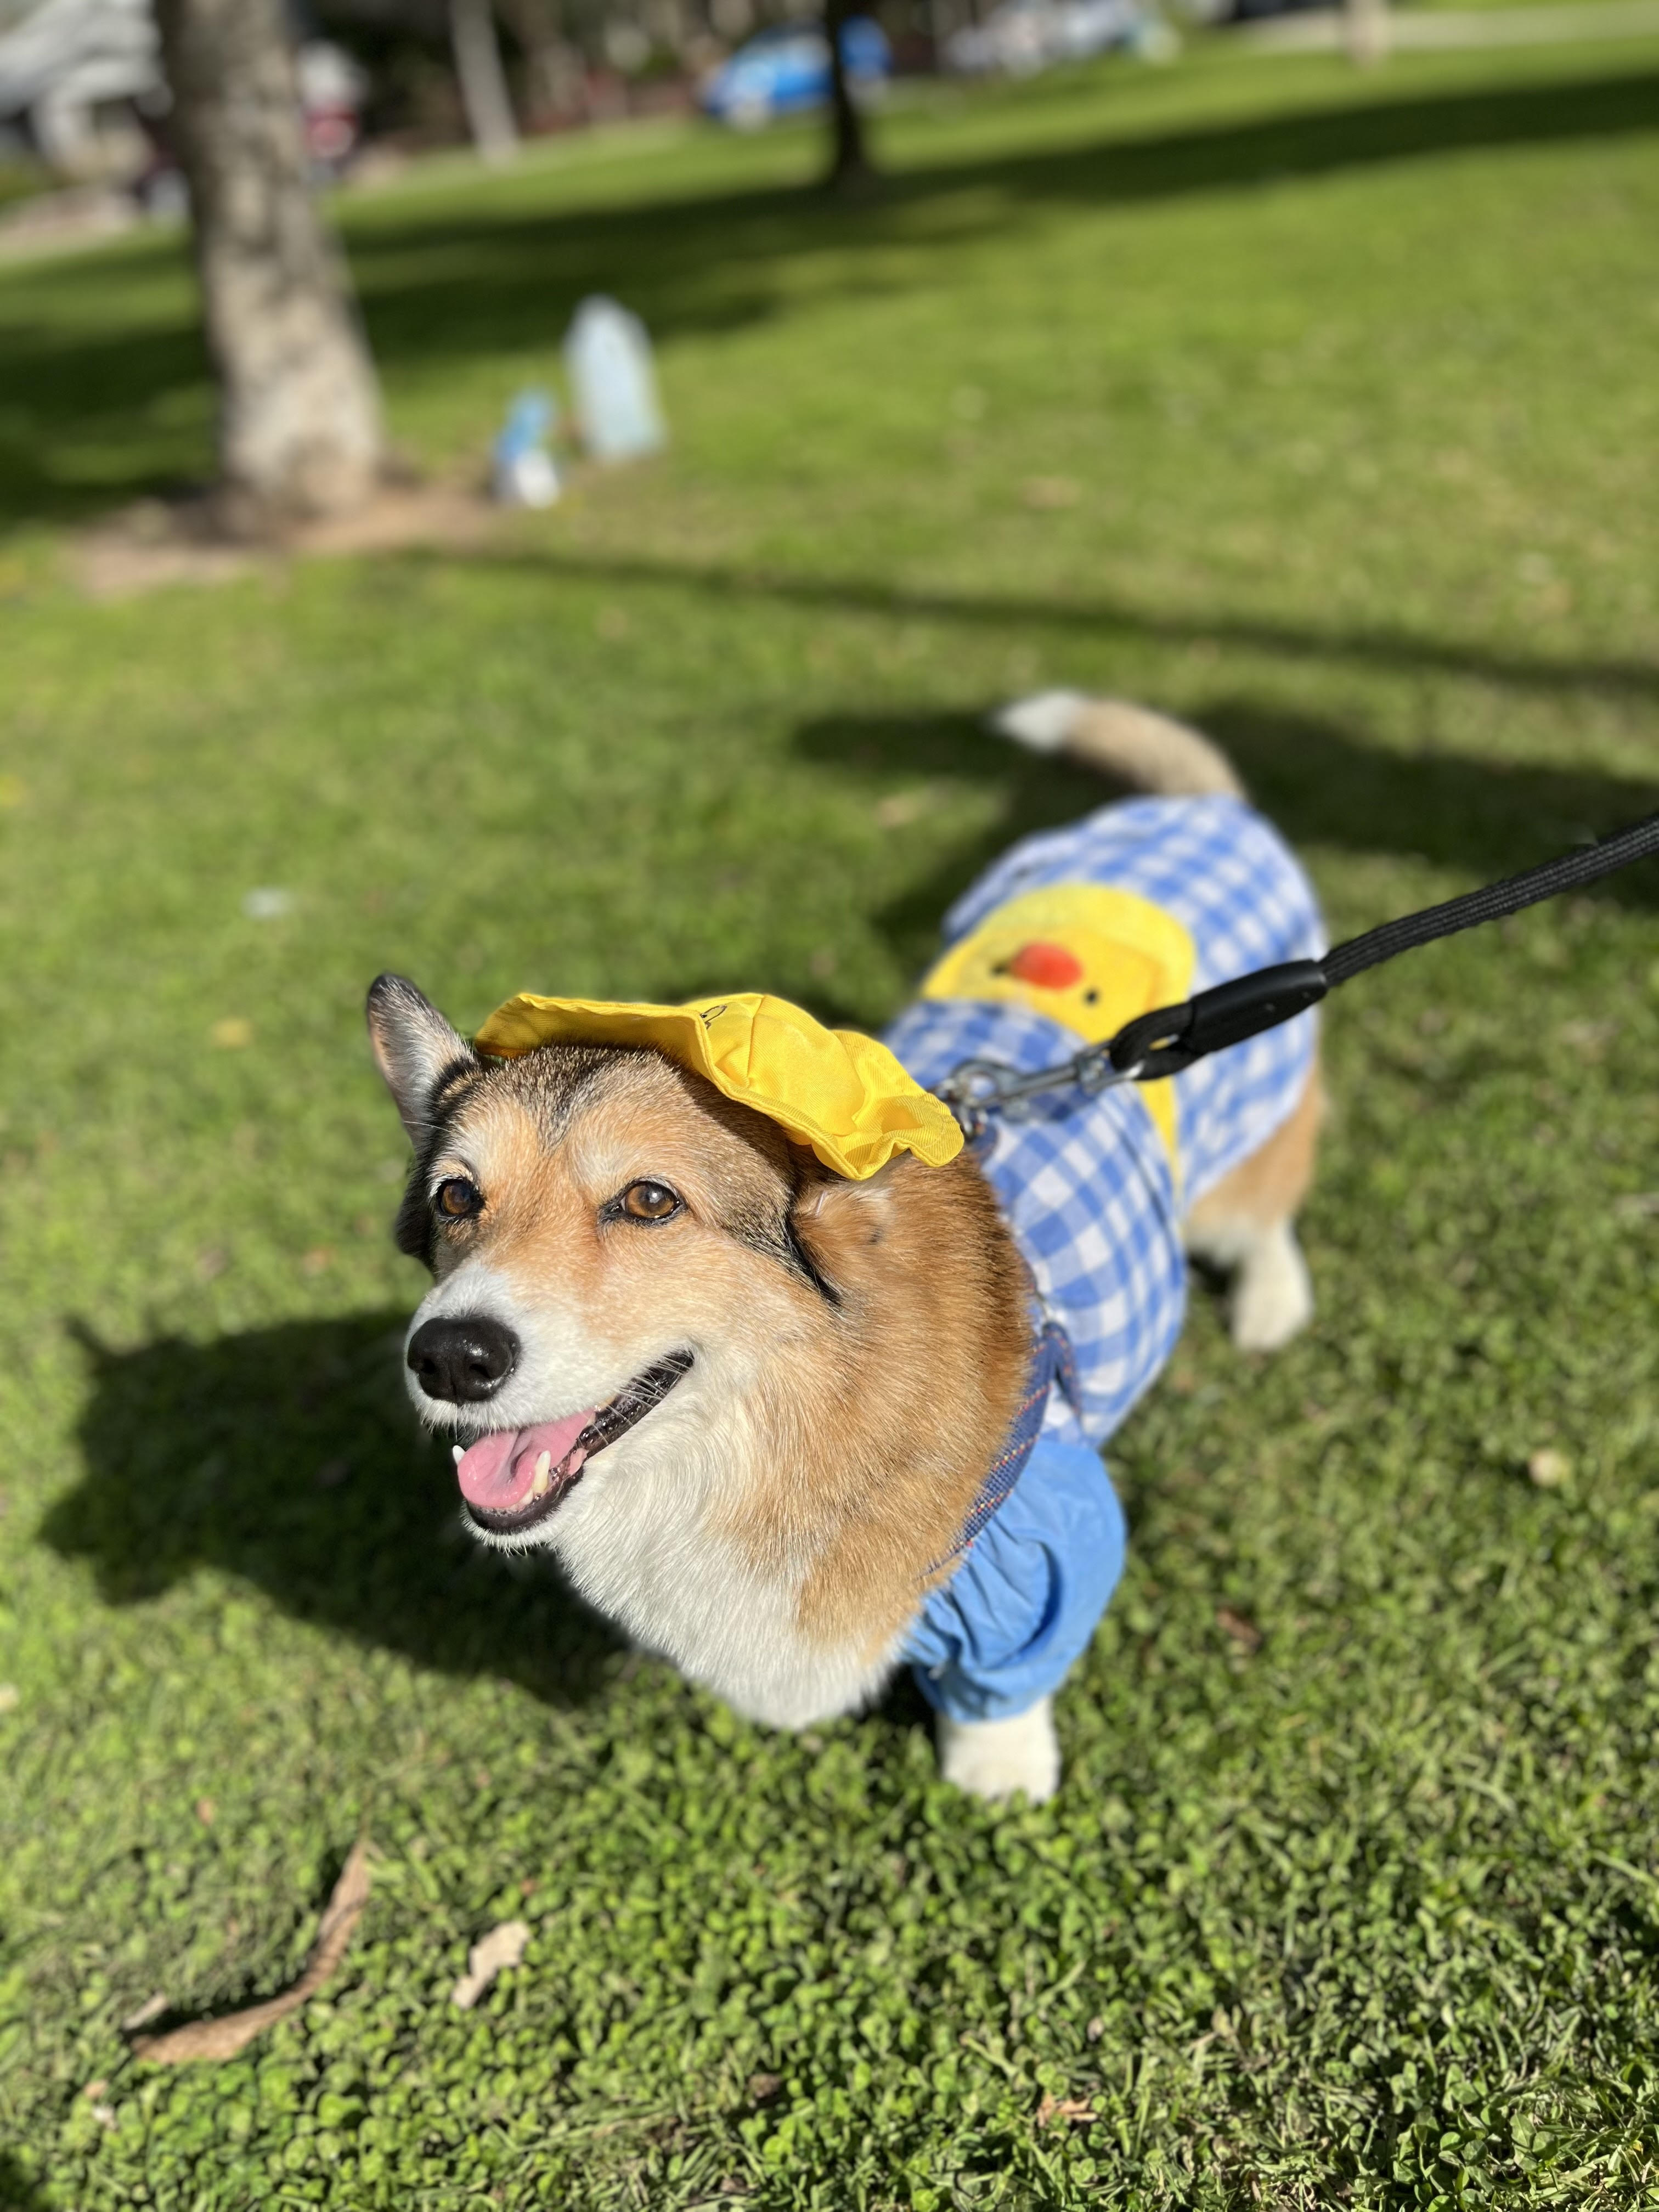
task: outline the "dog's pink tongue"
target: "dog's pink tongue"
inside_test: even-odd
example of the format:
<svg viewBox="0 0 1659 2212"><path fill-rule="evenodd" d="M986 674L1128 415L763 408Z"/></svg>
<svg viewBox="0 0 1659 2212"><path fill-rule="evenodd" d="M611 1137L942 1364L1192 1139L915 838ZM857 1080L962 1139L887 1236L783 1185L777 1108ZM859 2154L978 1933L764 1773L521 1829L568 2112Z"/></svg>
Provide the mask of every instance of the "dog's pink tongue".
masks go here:
<svg viewBox="0 0 1659 2212"><path fill-rule="evenodd" d="M456 1472L462 1495L469 1503L492 1513L511 1513L528 1504L535 1485L537 1463L544 1452L549 1455L550 1468L556 1471L593 1418L593 1408L555 1421L511 1431L491 1432L468 1449L457 1463Z"/></svg>

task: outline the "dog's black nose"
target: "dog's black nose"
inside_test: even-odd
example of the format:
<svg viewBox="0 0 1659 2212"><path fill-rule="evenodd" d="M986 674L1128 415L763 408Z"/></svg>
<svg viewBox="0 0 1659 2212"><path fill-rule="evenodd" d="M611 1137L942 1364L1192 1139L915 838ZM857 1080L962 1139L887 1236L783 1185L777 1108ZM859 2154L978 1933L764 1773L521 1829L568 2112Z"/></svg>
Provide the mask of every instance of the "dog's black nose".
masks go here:
<svg viewBox="0 0 1659 2212"><path fill-rule="evenodd" d="M490 1397L512 1370L519 1356L520 1340L509 1328L486 1316L429 1319L416 1331L408 1346L407 1364L428 1396L455 1402L476 1401Z"/></svg>

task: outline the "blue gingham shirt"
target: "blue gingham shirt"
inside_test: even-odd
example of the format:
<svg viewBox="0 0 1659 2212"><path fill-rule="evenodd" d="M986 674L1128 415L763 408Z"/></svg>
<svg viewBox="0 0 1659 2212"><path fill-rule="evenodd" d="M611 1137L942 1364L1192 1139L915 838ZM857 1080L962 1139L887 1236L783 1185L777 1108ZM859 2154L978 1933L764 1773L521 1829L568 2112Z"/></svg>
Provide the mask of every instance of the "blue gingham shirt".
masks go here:
<svg viewBox="0 0 1659 2212"><path fill-rule="evenodd" d="M1146 1102L1131 1085L1087 1099L1073 1089L1032 1100L1028 1120L998 1118L983 1165L1050 1316L1067 1332L1078 1373L1076 1407L1053 1394L1044 1431L1015 1492L918 1617L907 1647L925 1694L960 1719L994 1718L1021 1711L1055 1686L1087 1642L1121 1569L1122 1517L1097 1453L1159 1371L1180 1333L1187 1292L1181 1214L1287 1120L1310 1075L1316 1018L1310 1013L1204 1060L1174 1079L1182 1188ZM1242 799L1134 799L1015 845L953 906L944 922L947 947L980 926L995 908L1026 892L1078 881L1118 886L1162 908L1186 927L1196 949L1194 994L1263 965L1320 956L1326 942L1311 887L1276 832ZM918 1082L932 1088L968 1058L988 1058L1027 1072L1066 1060L1080 1048L1073 1031L1018 1003L921 999L905 1008L885 1040Z"/></svg>

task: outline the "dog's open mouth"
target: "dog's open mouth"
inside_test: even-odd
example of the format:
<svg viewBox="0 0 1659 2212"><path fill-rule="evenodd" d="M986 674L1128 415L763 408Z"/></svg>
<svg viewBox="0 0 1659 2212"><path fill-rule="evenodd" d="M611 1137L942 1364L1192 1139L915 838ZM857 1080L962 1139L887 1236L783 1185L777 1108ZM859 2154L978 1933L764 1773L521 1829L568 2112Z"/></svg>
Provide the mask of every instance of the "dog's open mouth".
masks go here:
<svg viewBox="0 0 1659 2212"><path fill-rule="evenodd" d="M574 1413L560 1420L486 1434L464 1450L455 1446L456 1471L466 1514L483 1530L494 1534L519 1534L532 1527L555 1511L576 1485L588 1460L629 1430L665 1397L694 1364L690 1352L677 1352L640 1374L605 1406Z"/></svg>

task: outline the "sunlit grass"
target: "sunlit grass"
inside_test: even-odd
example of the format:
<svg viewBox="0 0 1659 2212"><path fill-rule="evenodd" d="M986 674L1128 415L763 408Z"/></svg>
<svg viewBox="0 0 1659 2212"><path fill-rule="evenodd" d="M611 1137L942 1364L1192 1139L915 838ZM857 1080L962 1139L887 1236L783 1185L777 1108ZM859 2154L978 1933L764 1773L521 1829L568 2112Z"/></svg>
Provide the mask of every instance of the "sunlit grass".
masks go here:
<svg viewBox="0 0 1659 2212"><path fill-rule="evenodd" d="M1655 57L1639 50L1344 69L1201 57L1165 75L1109 70L890 118L888 194L854 211L812 202L811 134L560 152L504 180L420 174L343 211L398 436L434 467L476 467L512 390L549 374L580 293L611 289L658 333L674 450L473 550L313 566L113 605L78 601L58 565L74 519L206 467L210 407L177 240L0 272L0 726L4 1332L0 1425L0 2205L756 2206L1636 2204L1655 2187L1654 1606L1659 1576L1653 1292L1659 985L1651 873L1356 982L1329 1012L1333 1131L1307 1231L1322 1317L1279 1361L1238 1362L1203 1297L1173 1371L1110 1452L1134 1529L1130 1577L1060 1711L1068 1780L1050 1808L990 1814L941 1789L915 1697L798 1740L750 1729L453 1534L449 1473L400 1411L394 1344L420 1281L387 1240L402 1143L361 1042L361 994L381 967L410 972L464 1024L520 986L635 997L763 984L863 1024L899 1004L945 902L1009 837L1091 804L1085 780L995 748L975 717L1009 689L1063 680L1144 696L1214 727L1310 861L1339 932L1464 887L1659 805L1659 320ZM117 2024L155 1993L197 2014L281 1986L358 1831L380 1851L370 1915L336 1988L233 2065L151 2076L125 2060ZM470 1942L514 1916L535 1929L526 1960L471 2015L448 2004ZM1038 2126L1044 2093L1085 2100L1093 2121ZM244 911L255 887L292 894L274 920Z"/></svg>

